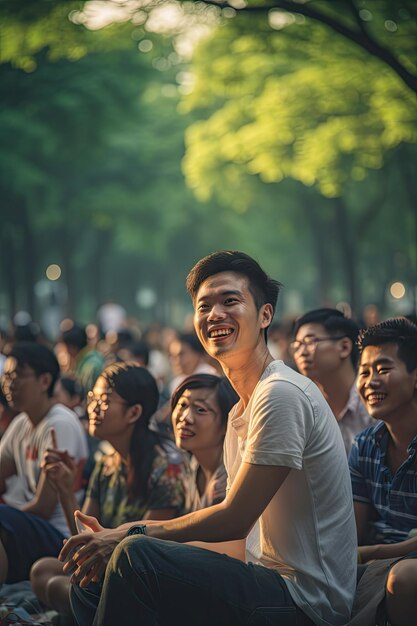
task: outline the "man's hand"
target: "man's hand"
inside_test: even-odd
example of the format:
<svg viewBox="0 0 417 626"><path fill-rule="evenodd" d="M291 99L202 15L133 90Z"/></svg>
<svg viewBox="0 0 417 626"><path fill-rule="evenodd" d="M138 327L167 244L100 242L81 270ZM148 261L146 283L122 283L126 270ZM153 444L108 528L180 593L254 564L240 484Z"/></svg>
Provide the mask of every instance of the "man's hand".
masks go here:
<svg viewBox="0 0 417 626"><path fill-rule="evenodd" d="M48 449L44 456L41 465L41 467L45 474L48 481L59 494L73 493L76 480L77 472L77 465L74 459L65 451Z"/></svg>
<svg viewBox="0 0 417 626"><path fill-rule="evenodd" d="M59 495L63 495L78 491L81 487L82 479L82 474L85 461L81 460L77 463L67 450L58 449L55 428L50 428L51 443L51 447L47 448L41 463L41 467L44 472L49 483Z"/></svg>
<svg viewBox="0 0 417 626"><path fill-rule="evenodd" d="M66 542L58 557L60 561L64 561L64 572L69 573L73 572L71 579L72 583L85 587L91 582L98 582L104 574L107 564L115 548L118 544L127 534L127 529L105 529L98 522L96 518L82 514L79 510L75 515L82 524L90 529L72 537Z"/></svg>

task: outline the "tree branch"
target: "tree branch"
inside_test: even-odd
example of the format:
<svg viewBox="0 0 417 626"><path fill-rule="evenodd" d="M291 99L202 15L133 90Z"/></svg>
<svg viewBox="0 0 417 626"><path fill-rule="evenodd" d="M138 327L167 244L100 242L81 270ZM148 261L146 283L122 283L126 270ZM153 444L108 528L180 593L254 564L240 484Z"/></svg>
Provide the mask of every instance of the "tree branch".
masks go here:
<svg viewBox="0 0 417 626"><path fill-rule="evenodd" d="M360 32L353 30L346 25L306 4L300 4L291 0L274 0L263 5L251 6L246 6L238 9L227 2L217 2L214 0L201 0L204 4L218 7L219 8L230 8L234 10L238 13L266 13L274 9L281 9L293 13L297 13L326 25L339 34L352 41L390 67L403 81L412 91L417 92L417 77L406 69L396 58L392 53L374 40L364 28Z"/></svg>

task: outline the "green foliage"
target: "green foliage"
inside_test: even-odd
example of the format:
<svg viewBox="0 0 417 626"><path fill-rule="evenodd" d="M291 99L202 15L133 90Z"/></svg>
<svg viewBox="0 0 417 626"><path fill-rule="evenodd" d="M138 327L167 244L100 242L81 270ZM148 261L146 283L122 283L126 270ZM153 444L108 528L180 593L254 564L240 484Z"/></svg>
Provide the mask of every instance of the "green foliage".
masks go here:
<svg viewBox="0 0 417 626"><path fill-rule="evenodd" d="M215 31L212 36L202 43L193 60L193 67L196 79L195 89L183 105L185 110L201 109L204 119L191 126L187 133L187 151L184 163L184 169L187 179L200 198L208 199L222 187L241 187L245 174L257 174L265 182L278 182L290 176L308 186L316 185L323 195L330 197L341 195L347 182L364 180L370 170L382 168L385 153L401 144L417 142L417 109L414 95L389 68L348 41L331 33L325 26L315 23L293 24L278 33L270 30L260 18L254 28L254 20L243 15Z"/></svg>

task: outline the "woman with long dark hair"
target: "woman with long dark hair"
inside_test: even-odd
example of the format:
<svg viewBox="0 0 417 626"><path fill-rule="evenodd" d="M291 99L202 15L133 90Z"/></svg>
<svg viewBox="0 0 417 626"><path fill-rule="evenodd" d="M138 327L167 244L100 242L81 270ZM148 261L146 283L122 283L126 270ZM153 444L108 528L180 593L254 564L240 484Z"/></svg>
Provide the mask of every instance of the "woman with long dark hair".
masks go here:
<svg viewBox="0 0 417 626"><path fill-rule="evenodd" d="M87 515L94 516L106 527L115 527L123 523L138 519L168 519L185 513L185 470L181 453L169 439L149 430L149 421L157 406L159 393L154 378L146 369L135 364L122 362L110 365L102 372L88 396L87 403L90 434L110 443L115 450L98 461L90 478L82 511ZM53 558L39 560L32 568L31 577L33 587L40 600L65 615L70 624L70 608L68 598L69 578L62 573L62 563ZM79 508L73 492L75 468L70 458L62 451L50 450L44 460L44 471L57 490L72 532L77 533L73 512Z"/></svg>

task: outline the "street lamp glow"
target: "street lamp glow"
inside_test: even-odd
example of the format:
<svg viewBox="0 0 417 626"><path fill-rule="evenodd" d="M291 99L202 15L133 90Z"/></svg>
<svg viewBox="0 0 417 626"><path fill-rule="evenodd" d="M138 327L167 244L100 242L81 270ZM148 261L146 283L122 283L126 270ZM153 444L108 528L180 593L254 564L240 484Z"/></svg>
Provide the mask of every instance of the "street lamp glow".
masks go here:
<svg viewBox="0 0 417 626"><path fill-rule="evenodd" d="M46 271L46 275L49 280L54 281L58 280L60 277L62 272L60 266L56 264L52 264L47 267Z"/></svg>
<svg viewBox="0 0 417 626"><path fill-rule="evenodd" d="M391 296L395 299L401 299L404 297L406 290L404 284L400 282L394 282L390 287L390 292Z"/></svg>

